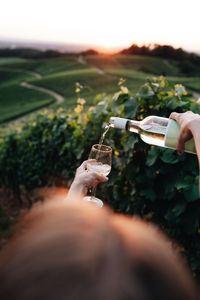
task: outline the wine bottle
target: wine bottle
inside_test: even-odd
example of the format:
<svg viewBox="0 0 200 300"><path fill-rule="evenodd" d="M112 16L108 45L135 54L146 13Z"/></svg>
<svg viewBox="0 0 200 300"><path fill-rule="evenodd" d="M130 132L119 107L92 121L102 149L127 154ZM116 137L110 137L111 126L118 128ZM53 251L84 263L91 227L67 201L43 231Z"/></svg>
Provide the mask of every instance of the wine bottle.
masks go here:
<svg viewBox="0 0 200 300"><path fill-rule="evenodd" d="M109 125L110 127L123 129L139 134L142 140L147 143L153 145L174 149L176 149L180 128L178 124L175 120L157 116L149 116L142 120L143 121L138 121L121 118L115 117L111 117L109 121ZM195 140L191 139L185 143L185 152L196 154L196 150L194 141Z"/></svg>

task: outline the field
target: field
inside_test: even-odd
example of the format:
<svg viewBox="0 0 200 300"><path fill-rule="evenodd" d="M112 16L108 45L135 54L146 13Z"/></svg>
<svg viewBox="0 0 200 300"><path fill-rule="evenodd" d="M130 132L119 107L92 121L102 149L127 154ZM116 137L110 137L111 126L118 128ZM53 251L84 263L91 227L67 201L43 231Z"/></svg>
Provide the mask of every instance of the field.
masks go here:
<svg viewBox="0 0 200 300"><path fill-rule="evenodd" d="M172 84L159 75L166 76L171 82L184 84L190 92L188 96L196 99L200 97L200 77L187 77L181 70L180 63L175 61L152 57L120 55L111 56L95 55L64 55L57 58L45 59L0 58L0 139L1 143L0 164L0 183L2 196L0 206L0 236L2 231L6 239L13 224L2 214L1 205L7 214L7 207L11 202L30 207L35 200L34 194L36 189L49 186L55 188L57 184L66 187L70 183L76 169L87 157L92 144L96 143L102 132L102 124L118 111L121 117L141 119L149 115L156 114L166 117L174 110L181 112L192 110L199 114L199 105L187 99L184 93L180 95ZM185 250L185 254L194 276L200 280L199 250L200 246L199 234L200 214L198 181L198 164L195 155L186 154L179 156L176 151L149 146L135 135L130 135L125 131L110 130L108 136L104 139L105 143L111 145L113 150L112 173L108 183L98 187L97 195L119 213L141 216L143 218L160 226L175 241ZM72 117L70 113L77 104L77 97L86 98L85 110L95 105L95 97L99 94L113 94L120 89L118 84L121 77L125 79L124 85L130 90L132 94L116 94L116 101L111 103L107 97L98 97L98 99L107 99L102 104L88 111L87 118L77 109ZM152 97L148 89L143 89L139 99L140 105L131 98L146 81L148 77L158 76L156 88L159 92ZM33 120L27 123L25 127L21 125L23 120L32 117L39 110L47 106L51 108L53 112L40 114ZM18 130L12 134L8 134L16 125ZM57 107L64 107L67 111L57 111ZM8 203L6 191L10 196ZM146 83L150 87L152 83Z"/></svg>
<svg viewBox="0 0 200 300"><path fill-rule="evenodd" d="M35 60L15 58L0 58L0 101L1 105L0 118L1 123L12 120L48 105L54 109L61 106L70 111L76 106L76 100L78 96L86 99L86 108L94 103L95 95L102 93L112 94L118 90L118 83L121 76L126 80L125 84L132 93L136 93L141 85L146 81L147 77L162 75L166 76L175 83L183 83L189 90L197 93L200 92L200 77L191 78L184 77L179 68L178 64L174 61L154 57L119 55L112 56L94 55L86 56L66 55L58 58L44 59L35 59ZM58 101L54 96L45 91L37 90L38 87L42 87L52 91L56 92L64 97L62 103ZM75 94L76 82L79 82L83 87L79 95ZM37 87L35 89L21 85L22 82L26 82Z"/></svg>

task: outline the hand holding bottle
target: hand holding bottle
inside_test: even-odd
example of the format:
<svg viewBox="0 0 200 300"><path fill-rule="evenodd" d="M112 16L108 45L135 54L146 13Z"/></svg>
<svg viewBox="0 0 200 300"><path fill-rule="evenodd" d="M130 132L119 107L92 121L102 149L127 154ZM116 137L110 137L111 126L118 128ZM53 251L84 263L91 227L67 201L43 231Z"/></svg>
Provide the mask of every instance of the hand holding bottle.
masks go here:
<svg viewBox="0 0 200 300"><path fill-rule="evenodd" d="M177 145L177 150L179 154L183 154L184 150L185 144L192 136L195 142L196 152L198 157L199 167L199 173L200 171L200 115L194 113L190 111L188 111L184 113L177 113L175 112L171 113L170 118L176 120L180 127L180 132ZM199 197L200 195L200 175L199 177Z"/></svg>
<svg viewBox="0 0 200 300"><path fill-rule="evenodd" d="M168 118L176 120L180 127L180 132L177 144L177 150L180 155L184 153L185 147L185 143L193 137L194 138L197 152L198 155L198 153L197 146L198 148L200 147L199 140L197 133L199 133L200 131L200 115L194 113L190 111L188 111L184 113L179 113L175 112L171 113L170 117Z"/></svg>
<svg viewBox="0 0 200 300"><path fill-rule="evenodd" d="M174 120L163 117L157 116L149 116L144 119L140 121L135 120L131 120L115 117L111 117L109 122L109 126L115 128L125 129L132 132L139 134L143 141L149 144L173 149L177 149L177 144L180 131L179 124ZM190 138L185 144L185 152L196 154L196 150L194 140Z"/></svg>

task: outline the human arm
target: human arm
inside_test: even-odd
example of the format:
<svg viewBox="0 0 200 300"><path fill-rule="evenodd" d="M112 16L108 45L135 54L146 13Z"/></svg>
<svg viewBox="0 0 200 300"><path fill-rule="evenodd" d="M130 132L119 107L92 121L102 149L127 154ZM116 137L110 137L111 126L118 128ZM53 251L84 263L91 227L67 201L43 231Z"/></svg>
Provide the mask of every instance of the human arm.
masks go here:
<svg viewBox="0 0 200 300"><path fill-rule="evenodd" d="M65 199L70 200L78 197L82 198L87 195L88 189L96 185L101 182L107 182L108 178L101 174L94 172L88 172L87 169L87 163L90 162L94 161L95 162L97 160L85 160L76 171L75 177L68 192L67 198Z"/></svg>
<svg viewBox="0 0 200 300"><path fill-rule="evenodd" d="M190 111L188 111L184 113L177 113L175 112L171 113L170 118L176 120L180 127L180 132L177 144L177 150L180 155L184 153L184 145L186 141L187 141L193 137L195 144L197 156L198 157L199 169L200 171L200 115L194 113ZM199 190L200 188L200 181L199 182ZM200 180L200 176L199 175L199 180Z"/></svg>
<svg viewBox="0 0 200 300"><path fill-rule="evenodd" d="M176 120L180 127L180 132L177 144L177 150L180 155L184 153L184 143L193 137L194 138L196 150L199 162L200 164L200 115L194 113L190 111L188 111L184 113L177 113L175 112L171 113L170 117L168 118Z"/></svg>

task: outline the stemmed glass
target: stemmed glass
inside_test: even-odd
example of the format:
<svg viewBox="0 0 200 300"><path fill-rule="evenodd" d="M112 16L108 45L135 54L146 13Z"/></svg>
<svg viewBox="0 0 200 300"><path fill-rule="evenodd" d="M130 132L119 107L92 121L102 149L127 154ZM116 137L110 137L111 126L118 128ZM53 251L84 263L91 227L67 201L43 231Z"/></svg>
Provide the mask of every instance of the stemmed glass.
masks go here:
<svg viewBox="0 0 200 300"><path fill-rule="evenodd" d="M106 176L110 173L111 169L112 159L112 149L110 146L104 145L96 144L92 146L89 156L89 159L95 159L95 161L88 162L87 165L87 171L90 172L94 172L99 173ZM85 201L94 203L96 206L101 207L103 206L103 202L99 198L95 197L96 191L96 187L97 186L93 187L91 191L91 195L89 196L84 197Z"/></svg>

